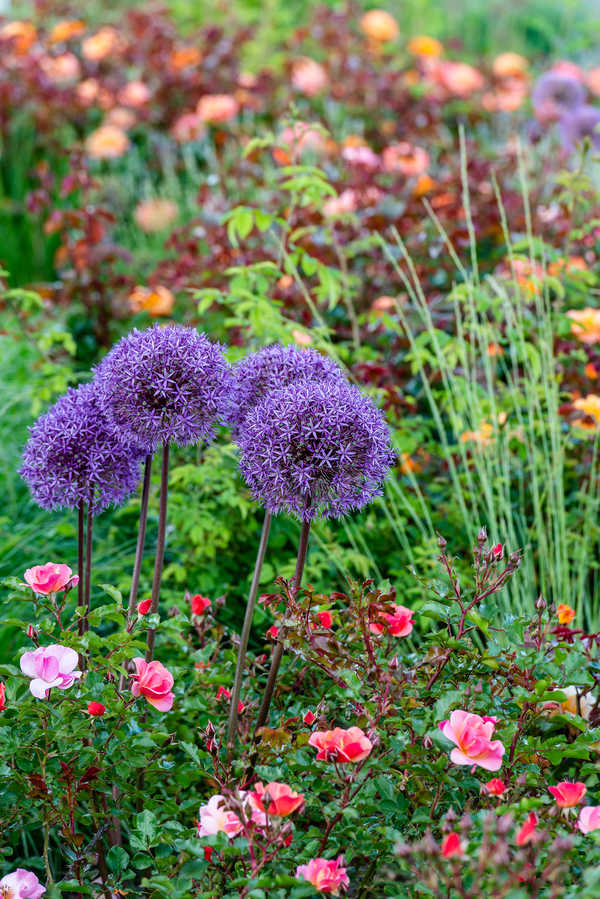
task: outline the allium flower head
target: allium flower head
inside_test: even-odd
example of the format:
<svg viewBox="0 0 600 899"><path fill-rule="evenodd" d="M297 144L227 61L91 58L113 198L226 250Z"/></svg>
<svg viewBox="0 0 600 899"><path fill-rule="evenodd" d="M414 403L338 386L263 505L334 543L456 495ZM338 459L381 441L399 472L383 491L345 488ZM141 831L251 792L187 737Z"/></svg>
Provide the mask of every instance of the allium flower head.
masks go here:
<svg viewBox="0 0 600 899"><path fill-rule="evenodd" d="M381 486L393 459L388 428L382 415L367 396L351 385L330 380L298 382L269 394L247 414L239 441L241 452L240 470L256 497L274 514L285 508L303 520L311 520L316 517L341 517L353 509L359 509L381 492Z"/></svg>
<svg viewBox="0 0 600 899"><path fill-rule="evenodd" d="M531 98L536 117L541 121L551 121L559 117L566 112L575 108L584 103L586 93L585 88L579 80L568 74L550 71L540 76L533 89Z"/></svg>
<svg viewBox="0 0 600 899"><path fill-rule="evenodd" d="M151 453L160 442L170 441L183 445L204 441L213 437L215 421L223 415L231 378L229 368L222 354L222 348L192 328L175 325L163 327L157 325L142 331L135 329L119 341L96 369L96 380L108 418L119 428L123 441L141 445Z"/></svg>
<svg viewBox="0 0 600 899"><path fill-rule="evenodd" d="M560 120L560 130L562 142L566 151L571 152L576 148L577 144L582 143L585 138L589 138L593 148L597 151L600 149L600 109L595 106L585 104L580 105L566 113Z"/></svg>
<svg viewBox="0 0 600 899"><path fill-rule="evenodd" d="M30 436L25 448L20 474L29 486L34 500L42 507L51 510L59 508L74 508L82 501L90 504L95 515L111 504L118 505L137 488L139 477L140 451L124 445L105 415L98 393L93 384L85 384L76 389L72 388L30 428Z"/></svg>
<svg viewBox="0 0 600 899"><path fill-rule="evenodd" d="M248 355L235 365L233 372L234 378L229 404L228 421L236 439L246 416L267 394L299 381L320 381L333 380L346 383L345 374L334 361L312 349L301 349L295 345L285 346L275 344Z"/></svg>

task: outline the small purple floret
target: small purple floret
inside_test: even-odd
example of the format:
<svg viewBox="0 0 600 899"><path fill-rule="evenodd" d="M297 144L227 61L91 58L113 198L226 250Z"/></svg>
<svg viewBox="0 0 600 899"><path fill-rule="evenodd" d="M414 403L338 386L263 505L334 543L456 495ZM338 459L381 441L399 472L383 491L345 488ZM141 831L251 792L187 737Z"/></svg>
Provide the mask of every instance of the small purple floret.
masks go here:
<svg viewBox="0 0 600 899"><path fill-rule="evenodd" d="M228 393L231 385L231 374L220 345L213 343L203 334L190 327L175 325L164 327L155 325L143 331L135 329L120 340L96 369L96 381L108 417L118 429L123 440L141 446L148 452L153 452L159 444L167 441L183 445L208 441L214 436L216 422L224 417Z"/></svg>
<svg viewBox="0 0 600 899"><path fill-rule="evenodd" d="M341 368L331 359L310 348L301 349L293 345L287 346L275 344L248 355L235 365L233 372L234 378L229 403L227 419L232 429L234 439L238 439L241 427L249 411L254 407L270 392L301 380L319 381L332 380L346 383L346 377Z"/></svg>
<svg viewBox="0 0 600 899"><path fill-rule="evenodd" d="M531 97L533 107L537 117L544 121L552 121L557 119L565 113L583 104L586 98L586 89L578 80L570 75L558 72L548 71L539 78L533 89Z"/></svg>
<svg viewBox="0 0 600 899"><path fill-rule="evenodd" d="M393 461L389 432L383 416L368 397L350 384L328 380L298 382L270 393L247 414L239 440L241 455L240 469L255 496L273 515L284 509L301 519L310 520L316 517L341 517L352 510L359 509L381 492L382 484Z"/></svg>
<svg viewBox="0 0 600 899"><path fill-rule="evenodd" d="M105 415L93 384L85 384L76 389L72 388L30 427L30 437L25 447L20 474L27 483L36 502L48 510L77 507L80 502L90 502L95 515L111 504L118 505L136 489L139 479L140 452L123 444Z"/></svg>

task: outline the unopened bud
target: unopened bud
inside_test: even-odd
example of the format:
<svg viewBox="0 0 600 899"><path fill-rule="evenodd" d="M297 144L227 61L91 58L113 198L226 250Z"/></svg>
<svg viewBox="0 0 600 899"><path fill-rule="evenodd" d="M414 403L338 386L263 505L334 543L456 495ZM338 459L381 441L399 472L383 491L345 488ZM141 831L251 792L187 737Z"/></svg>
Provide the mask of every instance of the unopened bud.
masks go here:
<svg viewBox="0 0 600 899"><path fill-rule="evenodd" d="M446 546L447 545L447 541L439 534L438 535L437 544L439 548L443 550Z"/></svg>
<svg viewBox="0 0 600 899"><path fill-rule="evenodd" d="M484 525L480 530L477 536L477 541L480 546L482 546L486 543L487 539L487 531Z"/></svg>
<svg viewBox="0 0 600 899"><path fill-rule="evenodd" d="M539 612L543 612L547 607L547 603L542 595L540 595L538 599L537 599L535 603L535 607Z"/></svg>

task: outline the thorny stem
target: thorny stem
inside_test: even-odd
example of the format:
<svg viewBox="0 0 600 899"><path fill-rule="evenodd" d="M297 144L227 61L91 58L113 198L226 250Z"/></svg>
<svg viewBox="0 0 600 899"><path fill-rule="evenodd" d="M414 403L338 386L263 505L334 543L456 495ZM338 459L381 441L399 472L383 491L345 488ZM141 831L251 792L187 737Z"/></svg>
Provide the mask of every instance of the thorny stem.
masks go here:
<svg viewBox="0 0 600 899"><path fill-rule="evenodd" d="M272 515L268 510L265 514L254 571L247 603L244 621L239 644L236 669L232 692L227 734L227 757L229 763L232 757L237 727L238 715L238 708L245 665L246 652L252 625L253 616L260 578L269 537Z"/></svg>
<svg viewBox="0 0 600 899"><path fill-rule="evenodd" d="M159 516L157 542L151 600L150 615L158 611L165 547L167 512L168 488L169 444L167 440L163 445L161 476ZM155 628L149 628L147 638L146 662L150 662L153 658L155 639Z"/></svg>

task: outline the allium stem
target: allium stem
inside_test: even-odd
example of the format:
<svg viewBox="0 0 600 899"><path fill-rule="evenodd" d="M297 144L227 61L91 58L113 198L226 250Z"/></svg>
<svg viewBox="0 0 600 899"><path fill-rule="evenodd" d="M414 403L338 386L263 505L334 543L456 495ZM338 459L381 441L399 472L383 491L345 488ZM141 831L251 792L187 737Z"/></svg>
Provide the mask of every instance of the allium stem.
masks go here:
<svg viewBox="0 0 600 899"><path fill-rule="evenodd" d="M161 474L160 497L158 532L151 600L150 614L154 614L158 611L162 573L164 559L167 512L169 455L169 442L165 441L163 445ZM155 641L155 628L149 628L147 638L146 662L152 661Z"/></svg>
<svg viewBox="0 0 600 899"><path fill-rule="evenodd" d="M84 602L84 519L84 503L81 499L78 504L78 597L77 603L78 609L82 610ZM78 624L78 632L81 637L84 625L83 618L80 618Z"/></svg>
<svg viewBox="0 0 600 899"><path fill-rule="evenodd" d="M284 650L285 624L279 630L278 640L273 653L271 666L255 728L255 738L258 730L266 723L280 665ZM294 578L294 598L299 594L307 553L310 528L310 520L303 520Z"/></svg>
<svg viewBox="0 0 600 899"><path fill-rule="evenodd" d="M236 734L238 717L238 708L245 665L246 654L251 628L262 568L269 537L272 515L266 511L255 565L239 644L235 677L233 685L227 735L227 747L228 759L231 759Z"/></svg>
<svg viewBox="0 0 600 899"><path fill-rule="evenodd" d="M144 474L140 510L139 524L135 559L130 590L128 609L128 626L135 614L136 610L138 592L144 549L147 521L148 506L153 454L148 453L145 458Z"/></svg>
<svg viewBox="0 0 600 899"><path fill-rule="evenodd" d="M84 600L85 604L84 623L84 632L89 631L89 624L88 617L90 612L91 596L91 572L92 550L93 518L93 509L91 501L88 506L86 525L86 547L85 570L85 593Z"/></svg>

